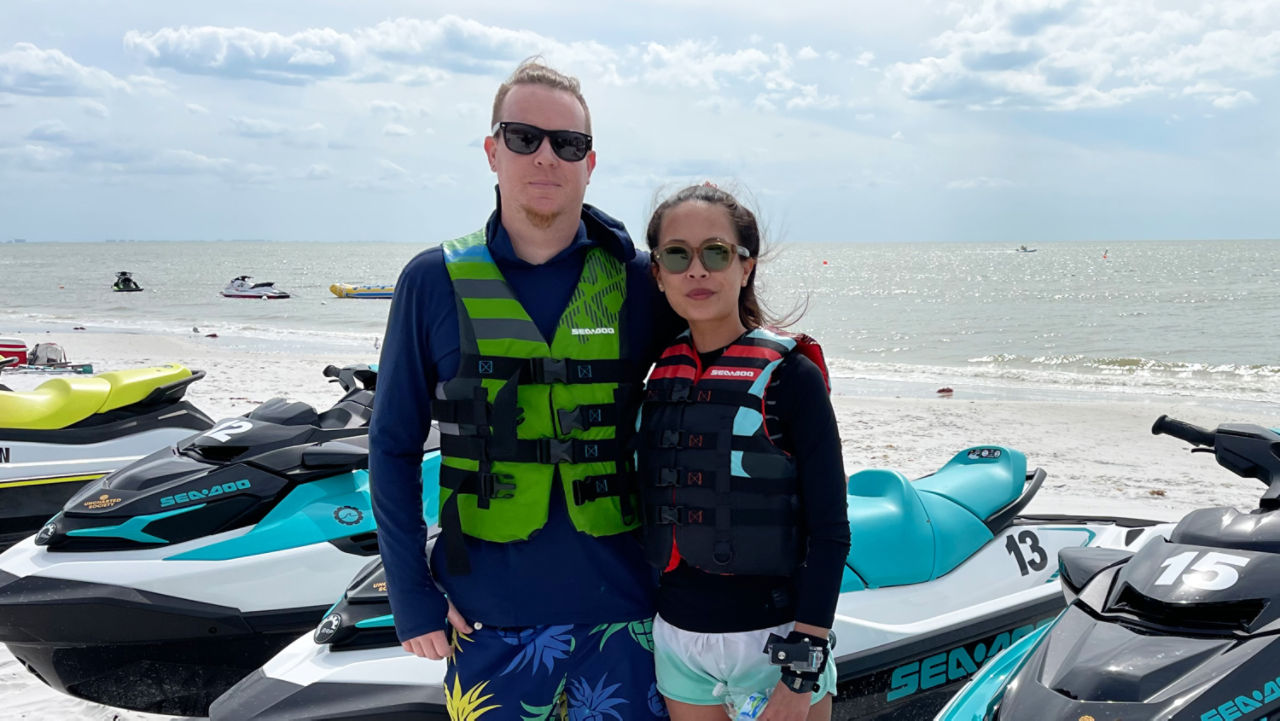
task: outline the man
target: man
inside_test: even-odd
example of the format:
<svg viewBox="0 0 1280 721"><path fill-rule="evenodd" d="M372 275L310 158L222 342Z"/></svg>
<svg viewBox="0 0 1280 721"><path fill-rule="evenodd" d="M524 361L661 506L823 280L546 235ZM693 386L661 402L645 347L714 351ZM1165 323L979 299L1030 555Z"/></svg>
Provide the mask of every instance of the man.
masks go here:
<svg viewBox="0 0 1280 721"><path fill-rule="evenodd" d="M582 201L595 163L589 112L577 81L535 61L525 61L497 91L485 153L498 181L498 206L482 230L425 251L408 263L397 283L382 353L370 453L373 503L398 636L407 651L429 659L447 658L446 697L452 719L471 719L490 709L494 718L548 719L564 703L580 717L647 719L666 716L654 684L651 629L653 580L633 531L639 522L628 444L643 375L677 322L653 286L646 256L637 254L622 224ZM440 535L427 564L419 473L420 454L434 416L441 428Z"/></svg>

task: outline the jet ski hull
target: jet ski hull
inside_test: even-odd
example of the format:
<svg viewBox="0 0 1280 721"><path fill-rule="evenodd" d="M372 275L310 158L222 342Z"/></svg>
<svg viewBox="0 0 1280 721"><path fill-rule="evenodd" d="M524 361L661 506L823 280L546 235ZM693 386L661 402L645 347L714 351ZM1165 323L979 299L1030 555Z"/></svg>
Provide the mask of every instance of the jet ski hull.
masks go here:
<svg viewBox="0 0 1280 721"><path fill-rule="evenodd" d="M0 638L20 662L53 688L90 701L147 712L180 715L204 715L213 700L296 638L316 625L331 600L333 590L369 560L346 539L243 558L240 562L172 560L172 556L206 544L197 541L161 549L116 554L119 560L103 562L86 553L44 554L28 539L1 556L0 585ZM263 578L272 578L269 594L261 587ZM222 534L230 541L237 532Z"/></svg>
<svg viewBox="0 0 1280 721"><path fill-rule="evenodd" d="M1016 518L989 544L945 576L926 583L870 589L849 589L841 593L834 624L838 688L832 719L930 719L967 678L997 653L1051 620L1066 606L1056 578L1056 564L1048 563L1058 549L1083 546L1133 549L1167 535L1173 525L1140 520L1036 516ZM366 567L326 621L336 615L343 620L325 643L316 643L308 633L218 700L209 710L212 721L272 721L289 718L339 720L444 718L443 662L427 661L405 654L389 630L390 607L371 594L385 579ZM1008 537L1023 551L1042 550L1044 563L1019 564ZM416 705L399 708L408 699Z"/></svg>

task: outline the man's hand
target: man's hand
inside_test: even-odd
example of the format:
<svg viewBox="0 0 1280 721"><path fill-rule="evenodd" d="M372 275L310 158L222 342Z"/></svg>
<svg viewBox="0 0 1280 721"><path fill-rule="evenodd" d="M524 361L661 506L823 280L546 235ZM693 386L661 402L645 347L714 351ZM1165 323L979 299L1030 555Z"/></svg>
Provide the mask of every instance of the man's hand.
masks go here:
<svg viewBox="0 0 1280 721"><path fill-rule="evenodd" d="M759 717L759 721L802 721L807 718L811 706L812 692L796 693L779 681L770 696L763 712Z"/></svg>
<svg viewBox="0 0 1280 721"><path fill-rule="evenodd" d="M446 630L438 630L402 642L402 648L407 652L423 658L434 660L442 660L452 655L453 649L449 641ZM461 615L450 601L448 605L447 620L457 633L471 634L474 630Z"/></svg>

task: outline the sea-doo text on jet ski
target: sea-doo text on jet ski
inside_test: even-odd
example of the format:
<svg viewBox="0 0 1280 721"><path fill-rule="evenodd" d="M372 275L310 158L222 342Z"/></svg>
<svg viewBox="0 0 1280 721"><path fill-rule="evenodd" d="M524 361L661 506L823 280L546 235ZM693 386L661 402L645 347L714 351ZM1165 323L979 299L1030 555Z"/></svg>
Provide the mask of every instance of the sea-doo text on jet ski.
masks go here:
<svg viewBox="0 0 1280 721"><path fill-rule="evenodd" d="M1083 547L1134 549L1168 532L1172 525L1124 519L1018 515L1042 485L1044 470L1027 473L1024 454L1004 447L986 446L964 450L934 474L912 482L893 470L866 470L850 477L848 511L852 540L834 623L839 686L833 719L922 719L931 717L963 680L991 656L1054 617L1065 604L1050 561L1061 549ZM405 653L396 641L384 579L371 567L363 571L311 637L301 638L218 700L210 710L213 721L279 721L296 718L345 719L444 719L443 662L428 662ZM494 716L518 718L518 709Z"/></svg>
<svg viewBox="0 0 1280 721"><path fill-rule="evenodd" d="M202 370L193 372L178 364L158 367L117 371L92 376L67 376L50 379L30 392L14 392L0 387L0 550L35 532L84 485L157 450L213 426L210 418L183 399L187 386L206 375Z"/></svg>
<svg viewBox="0 0 1280 721"><path fill-rule="evenodd" d="M1024 638L982 670L937 717L949 721L1021 721L1025 719L1093 719L1097 721L1254 721L1280 718L1280 592L1275 581L1280 574L1280 433L1255 425L1225 424L1212 431L1161 416L1151 432L1171 435L1194 445L1193 451L1213 452L1218 463L1239 476L1260 479L1268 486L1256 509L1246 513L1227 507L1197 509L1180 520L1167 540L1156 540L1140 549L1066 549L1060 555L1061 584L1071 603L1052 625Z"/></svg>
<svg viewBox="0 0 1280 721"><path fill-rule="evenodd" d="M321 619L335 592L377 551L368 488L367 437L376 373L368 368L328 369L325 375L338 375L348 392L331 408L319 414L308 405L274 398L243 417L224 420L206 432L148 456L84 489L32 539L22 541L0 557L0 641L29 669L54 688L98 703L158 713L204 716L209 702ZM434 482L439 464L438 452L424 459L424 473Z"/></svg>
<svg viewBox="0 0 1280 721"><path fill-rule="evenodd" d="M289 293L281 289L275 288L273 282L251 283L251 276L243 275L232 280L221 292L222 296L230 298L245 298L286 299L290 297Z"/></svg>

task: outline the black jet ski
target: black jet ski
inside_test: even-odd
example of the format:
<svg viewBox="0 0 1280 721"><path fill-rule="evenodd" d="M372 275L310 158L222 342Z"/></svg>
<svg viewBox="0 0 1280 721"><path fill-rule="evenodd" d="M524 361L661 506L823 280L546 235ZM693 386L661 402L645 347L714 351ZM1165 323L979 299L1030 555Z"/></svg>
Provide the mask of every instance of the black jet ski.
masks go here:
<svg viewBox="0 0 1280 721"><path fill-rule="evenodd" d="M1004 447L986 446L963 450L937 472L912 482L896 471L873 469L854 474L849 481L849 518L852 541L834 621L838 682L833 719L928 719L985 659L1053 618L1065 605L1050 559L1062 549L1085 547L1132 549L1167 534L1173 525L1130 519L1020 515L1047 477L1043 470L1028 471L1024 454ZM445 719L444 662L432 662L407 654L396 640L384 578L373 563L360 574L311 635L300 638L218 700L209 710L213 721L282 721L299 718L353 721L368 719Z"/></svg>
<svg viewBox="0 0 1280 721"><path fill-rule="evenodd" d="M204 371L192 371L178 364L158 367L116 371L90 376L69 375L49 379L32 391L14 392L0 385L0 550L37 531L49 518L60 511L69 498L83 486L146 455L213 426L210 418L183 398L189 385L205 376Z"/></svg>
<svg viewBox="0 0 1280 721"><path fill-rule="evenodd" d="M1194 445L1193 451L1212 452L1220 465L1242 477L1259 479L1268 486L1256 509L1244 512L1228 507L1198 509L1179 521L1167 541L1159 539L1136 551L1124 549L1065 549L1059 556L1061 583L1071 604L1052 624L1024 638L982 670L936 718L951 721L1020 721L1026 719L1090 719L1097 721L1257 721L1280 718L1280 484L1280 433L1255 425L1225 424L1212 431L1161 416L1151 432L1171 435Z"/></svg>
<svg viewBox="0 0 1280 721"><path fill-rule="evenodd" d="M0 556L0 639L20 662L53 688L98 703L156 713L202 716L216 697L322 618L334 595L378 550L368 491L367 441L377 373L367 367L327 368L325 374L339 378L347 392L333 407L319 413L309 405L274 398L242 417L222 421L208 431L146 457L82 490L33 538L22 541ZM424 459L424 474L435 480L439 462L438 452Z"/></svg>
<svg viewBox="0 0 1280 721"><path fill-rule="evenodd" d="M116 273L116 279L112 286L113 292L139 292L144 289L132 278L131 272L122 271Z"/></svg>

